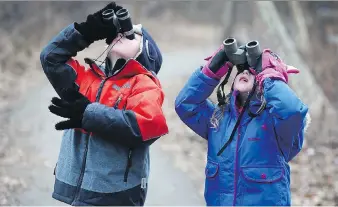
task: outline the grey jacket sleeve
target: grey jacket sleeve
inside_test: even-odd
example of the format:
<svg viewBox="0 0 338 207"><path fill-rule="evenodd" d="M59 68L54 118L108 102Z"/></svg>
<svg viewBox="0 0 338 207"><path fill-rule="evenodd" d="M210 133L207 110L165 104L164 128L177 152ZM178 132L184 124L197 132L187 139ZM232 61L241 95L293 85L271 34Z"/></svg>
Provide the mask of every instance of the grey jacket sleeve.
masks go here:
<svg viewBox="0 0 338 207"><path fill-rule="evenodd" d="M60 88L74 88L78 89L81 79L77 78L79 74L84 72L84 67L82 66L75 60L72 57L76 56L78 52L84 49L90 45L84 40L82 35L74 28L74 23L65 28L48 43L43 49L40 55L40 59L42 67L48 79L60 97Z"/></svg>

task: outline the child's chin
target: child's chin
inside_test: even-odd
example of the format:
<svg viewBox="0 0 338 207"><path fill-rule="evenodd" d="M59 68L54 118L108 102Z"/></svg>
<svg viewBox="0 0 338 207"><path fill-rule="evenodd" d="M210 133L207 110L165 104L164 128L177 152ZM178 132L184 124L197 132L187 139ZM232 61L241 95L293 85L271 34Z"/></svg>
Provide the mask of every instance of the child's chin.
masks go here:
<svg viewBox="0 0 338 207"><path fill-rule="evenodd" d="M245 93L250 91L249 88L249 87L242 85L241 85L237 87L237 90L241 93Z"/></svg>

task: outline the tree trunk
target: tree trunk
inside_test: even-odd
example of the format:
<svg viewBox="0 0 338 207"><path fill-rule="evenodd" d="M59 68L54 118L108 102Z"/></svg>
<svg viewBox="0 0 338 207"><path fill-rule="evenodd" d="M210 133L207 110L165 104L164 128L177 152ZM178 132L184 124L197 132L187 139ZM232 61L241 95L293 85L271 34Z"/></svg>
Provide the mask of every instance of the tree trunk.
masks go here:
<svg viewBox="0 0 338 207"><path fill-rule="evenodd" d="M138 1L136 1L132 3L133 9L133 17L132 15L133 20L133 24L139 24L143 21L141 21L142 11L142 6L148 2Z"/></svg>
<svg viewBox="0 0 338 207"><path fill-rule="evenodd" d="M280 53L285 62L300 69L300 74L296 75L290 74L290 85L295 91L305 104L307 104L310 110L309 110L313 118L313 128L320 137L311 137L315 139L325 141L329 143L335 141L331 134L337 134L338 132L332 125L337 122L337 112L323 92L321 88L317 83L308 66L302 59L298 53L293 41L288 41L291 39L284 26L273 3L268 1L257 1L256 4L258 10L262 21L266 31L263 35L268 37L268 42L277 43L276 52ZM323 128L319 128L321 124Z"/></svg>
<svg viewBox="0 0 338 207"><path fill-rule="evenodd" d="M300 51L304 54L306 55L309 47L308 47L310 40L309 42L308 30L306 22L302 8L300 4L300 2L294 1L290 1L289 4L292 12L293 18L294 22L295 20L297 31L297 35L295 38L295 43Z"/></svg>
<svg viewBox="0 0 338 207"><path fill-rule="evenodd" d="M224 29L222 39L222 41L231 35L232 35L231 28L232 28L235 21L233 18L233 12L234 6L233 8L234 2L230 1L225 1L224 4L223 9L224 7L224 11L221 16L222 26Z"/></svg>

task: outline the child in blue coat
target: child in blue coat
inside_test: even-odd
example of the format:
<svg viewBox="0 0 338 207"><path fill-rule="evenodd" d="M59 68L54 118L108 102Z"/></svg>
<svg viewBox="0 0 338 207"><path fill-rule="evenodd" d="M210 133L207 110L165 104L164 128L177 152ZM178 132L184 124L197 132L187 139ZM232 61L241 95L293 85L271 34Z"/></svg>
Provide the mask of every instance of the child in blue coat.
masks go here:
<svg viewBox="0 0 338 207"><path fill-rule="evenodd" d="M242 206L255 205L260 206L267 205L272 206L291 205L290 178L290 168L288 163L300 152L303 143L304 133L306 127L308 108L296 95L288 85L288 74L300 72L296 69L287 65L276 55L268 49L263 50L260 64L263 70L258 74L251 67L236 75L230 94L225 98L225 104L220 106L211 102L208 98L232 65L226 55L222 45L212 56L206 59L209 63L194 72L176 99L175 104L176 111L182 121L197 134L208 141L208 147L207 162L205 170L205 198L207 206ZM256 80L258 84L257 90L248 107L249 111L257 111L264 99L266 103L264 110L256 117L249 116L248 110L245 111L238 127L228 145L220 155L217 154L228 140L249 93L252 89Z"/></svg>

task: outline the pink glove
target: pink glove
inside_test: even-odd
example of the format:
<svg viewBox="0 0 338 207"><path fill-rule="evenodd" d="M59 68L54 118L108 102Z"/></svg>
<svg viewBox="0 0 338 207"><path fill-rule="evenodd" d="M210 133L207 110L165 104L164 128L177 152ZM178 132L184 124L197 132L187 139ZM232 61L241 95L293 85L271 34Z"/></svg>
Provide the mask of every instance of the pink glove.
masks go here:
<svg viewBox="0 0 338 207"><path fill-rule="evenodd" d="M204 60L208 61L207 64L203 67L202 72L206 75L211 78L218 79L220 79L228 72L229 68L233 67L233 65L229 62L227 57L223 49L224 47L224 45L222 44L219 49L214 52L214 54L204 59Z"/></svg>
<svg viewBox="0 0 338 207"><path fill-rule="evenodd" d="M288 83L288 74L293 73L295 74L299 73L299 70L292 66L289 66L284 63L278 56L269 49L265 49L263 52L262 57L262 72L257 75L256 78L259 84L260 91L261 89L262 91L263 81L267 78L276 79L284 81L286 83Z"/></svg>

